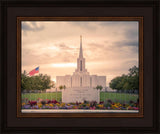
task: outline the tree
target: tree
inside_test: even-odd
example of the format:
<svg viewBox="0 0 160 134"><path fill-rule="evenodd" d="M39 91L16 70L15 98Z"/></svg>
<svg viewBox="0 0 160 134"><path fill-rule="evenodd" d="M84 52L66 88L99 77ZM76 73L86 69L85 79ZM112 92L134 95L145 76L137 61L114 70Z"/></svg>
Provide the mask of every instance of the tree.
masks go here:
<svg viewBox="0 0 160 134"><path fill-rule="evenodd" d="M23 92L26 88L26 84L25 86L26 82L26 71L24 69L24 71L21 75L21 89Z"/></svg>
<svg viewBox="0 0 160 134"><path fill-rule="evenodd" d="M63 88L62 84L61 86L60 84L59 89L62 90Z"/></svg>
<svg viewBox="0 0 160 134"><path fill-rule="evenodd" d="M60 90L64 89L65 91L66 87L65 85L60 85L59 88Z"/></svg>
<svg viewBox="0 0 160 134"><path fill-rule="evenodd" d="M130 88L130 86L128 82L125 82L123 86L124 91L125 90L129 90Z"/></svg>
<svg viewBox="0 0 160 134"><path fill-rule="evenodd" d="M130 82L131 88L133 90L139 90L139 68L135 66L129 69Z"/></svg>
<svg viewBox="0 0 160 134"><path fill-rule="evenodd" d="M51 81L50 86L54 88L55 88L55 82L53 81Z"/></svg>
<svg viewBox="0 0 160 134"><path fill-rule="evenodd" d="M99 88L98 84L96 87L97 91Z"/></svg>
<svg viewBox="0 0 160 134"><path fill-rule="evenodd" d="M113 89L122 90L123 85L122 87L123 84L122 77L119 77L119 76L111 80L111 83L110 81L109 86Z"/></svg>
<svg viewBox="0 0 160 134"><path fill-rule="evenodd" d="M139 90L139 68L135 66L133 66L133 67L129 69L129 73L127 75L123 74L122 76L119 76L111 80L111 83L110 81L109 85L112 89L123 90L127 90L125 91L130 90Z"/></svg>
<svg viewBox="0 0 160 134"><path fill-rule="evenodd" d="M98 86L97 84L96 89L99 90L99 85Z"/></svg>
<svg viewBox="0 0 160 134"><path fill-rule="evenodd" d="M139 68L135 66L133 66L133 67L129 69L129 74L127 75L131 76L135 76L138 75L139 71Z"/></svg>
<svg viewBox="0 0 160 134"><path fill-rule="evenodd" d="M64 91L66 88L65 84L63 87Z"/></svg>
<svg viewBox="0 0 160 134"><path fill-rule="evenodd" d="M59 88L60 90L64 89L65 91L66 87L65 85L60 85ZM57 89L56 91L56 99L57 97Z"/></svg>
<svg viewBox="0 0 160 134"><path fill-rule="evenodd" d="M97 85L96 87L97 91L100 90L100 91L104 88L100 85ZM98 95L98 94L97 93L97 95Z"/></svg>
<svg viewBox="0 0 160 134"><path fill-rule="evenodd" d="M98 90L102 90L104 88L100 85L97 85L96 88Z"/></svg>
<svg viewBox="0 0 160 134"><path fill-rule="evenodd" d="M24 90L29 90L27 91L32 90L44 90L52 87L51 82L50 76L41 74L34 76L30 76L32 77L27 76L27 74L25 70L21 75L21 88L22 92Z"/></svg>
<svg viewBox="0 0 160 134"><path fill-rule="evenodd" d="M100 92L103 88L100 84L99 86Z"/></svg>

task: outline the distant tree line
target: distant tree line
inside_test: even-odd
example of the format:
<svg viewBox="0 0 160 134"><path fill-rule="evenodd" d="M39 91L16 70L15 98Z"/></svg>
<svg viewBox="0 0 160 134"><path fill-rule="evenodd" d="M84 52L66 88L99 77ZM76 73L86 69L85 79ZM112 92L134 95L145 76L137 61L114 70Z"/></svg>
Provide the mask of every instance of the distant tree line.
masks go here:
<svg viewBox="0 0 160 134"><path fill-rule="evenodd" d="M113 89L115 89L119 91L127 91L131 90L132 91L139 90L139 68L135 66L133 66L133 67L129 69L129 73L127 75L123 74L122 76L119 76L111 80L111 83L110 81L109 86Z"/></svg>
<svg viewBox="0 0 160 134"><path fill-rule="evenodd" d="M48 89L52 87L53 87L52 80L51 82L50 76L49 76L45 74L46 75L41 74L34 76L27 76L27 74L25 70L21 75L21 89L22 91L27 90L25 91L36 90L43 90Z"/></svg>

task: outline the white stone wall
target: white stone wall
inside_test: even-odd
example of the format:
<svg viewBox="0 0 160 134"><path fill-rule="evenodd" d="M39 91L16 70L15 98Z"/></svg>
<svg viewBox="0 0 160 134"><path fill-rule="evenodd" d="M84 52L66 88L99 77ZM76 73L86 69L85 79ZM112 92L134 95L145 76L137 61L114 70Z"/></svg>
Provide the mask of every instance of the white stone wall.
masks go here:
<svg viewBox="0 0 160 134"><path fill-rule="evenodd" d="M65 78L65 84L62 84L69 88L70 88L72 83L71 79L72 81L71 77L73 76L69 75L66 75Z"/></svg>
<svg viewBox="0 0 160 134"><path fill-rule="evenodd" d="M92 88L87 88L83 87L85 88L68 88L64 90L63 88L62 93L62 102L66 103L75 102L84 102L84 100L89 101L97 101L99 104L100 98L100 91Z"/></svg>
<svg viewBox="0 0 160 134"><path fill-rule="evenodd" d="M72 76L72 87L90 87L90 76L88 72L74 72L74 74ZM82 78L82 82L81 84L81 80Z"/></svg>
<svg viewBox="0 0 160 134"><path fill-rule="evenodd" d="M63 76L56 76L56 87L59 88L59 86L64 85L69 88L71 87L72 83L71 75L67 75Z"/></svg>
<svg viewBox="0 0 160 134"><path fill-rule="evenodd" d="M75 87L80 87L80 76L78 75L72 75L72 85L73 89Z"/></svg>
<svg viewBox="0 0 160 134"><path fill-rule="evenodd" d="M64 85L65 83L65 76L56 76L56 86L58 89L60 85Z"/></svg>
<svg viewBox="0 0 160 134"><path fill-rule="evenodd" d="M88 75L84 75L80 76L82 77L82 87L90 87L90 76Z"/></svg>
<svg viewBox="0 0 160 134"><path fill-rule="evenodd" d="M103 87L102 91L104 91L106 86L106 76L97 76L97 85L101 85Z"/></svg>
<svg viewBox="0 0 160 134"><path fill-rule="evenodd" d="M97 85L97 75L91 75L91 80L92 86L94 89Z"/></svg>
<svg viewBox="0 0 160 134"><path fill-rule="evenodd" d="M72 88L70 87L76 88L80 87L90 87L94 88L98 85L104 86L103 87L102 92L105 89L106 85L106 76L105 76L89 75L87 72L85 73L75 73L75 74L71 76L72 75L58 76L56 78L56 86L58 89L60 85L66 85L67 88ZM81 85L81 77L82 79L82 86Z"/></svg>

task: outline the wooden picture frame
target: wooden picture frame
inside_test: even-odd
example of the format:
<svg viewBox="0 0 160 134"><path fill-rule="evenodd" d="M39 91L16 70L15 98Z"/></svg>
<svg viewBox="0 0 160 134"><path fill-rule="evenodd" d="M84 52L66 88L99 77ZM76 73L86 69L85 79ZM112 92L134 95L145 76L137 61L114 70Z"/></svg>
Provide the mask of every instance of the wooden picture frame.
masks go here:
<svg viewBox="0 0 160 134"><path fill-rule="evenodd" d="M85 118L91 117L95 118L100 117L143 117L143 17L17 17L17 117L87 117ZM21 110L21 61L21 37L21 22L23 21L129 21L135 21L139 23L139 66L139 112L137 113L22 113Z"/></svg>
<svg viewBox="0 0 160 134"><path fill-rule="evenodd" d="M15 132L19 131L24 132L70 132L87 132L85 131L94 132L131 132L158 132L158 107L159 74L157 73L159 70L158 65L159 53L159 38L158 40L159 32L157 29L159 25L158 21L159 17L158 8L159 10L159 2L154 0L146 1L120 1L122 2L114 1L84 1L78 0L77 2L71 1L54 1L56 0L48 1L27 1L25 0L21 1L3 1L1 4L1 35L2 50L1 67L2 72L1 79L2 79L1 86L3 90L1 91L2 117L2 132ZM91 16L91 20L98 19L95 17L103 18L107 17L113 20L117 17L121 20L124 19L133 18L139 21L140 27L140 38L139 43L144 45L139 48L140 52L140 81L140 112L137 114L101 114L74 114L74 113L66 115L67 114L24 114L20 113L20 71L21 67L20 62L20 24L21 20L28 18L31 20L37 18L43 20L46 18L51 19L53 17L59 20L67 19L66 17L71 20L82 17L83 19Z"/></svg>

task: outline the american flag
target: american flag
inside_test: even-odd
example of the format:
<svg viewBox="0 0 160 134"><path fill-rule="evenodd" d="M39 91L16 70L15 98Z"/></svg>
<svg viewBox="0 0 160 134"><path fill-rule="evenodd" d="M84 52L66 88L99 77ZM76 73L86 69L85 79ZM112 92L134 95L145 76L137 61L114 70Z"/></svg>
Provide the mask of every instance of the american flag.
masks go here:
<svg viewBox="0 0 160 134"><path fill-rule="evenodd" d="M39 67L36 68L29 72L29 75L32 76L36 73L39 73Z"/></svg>

